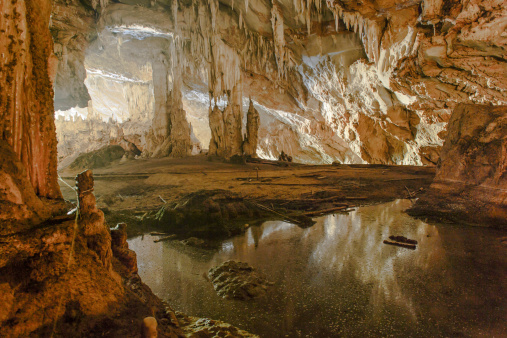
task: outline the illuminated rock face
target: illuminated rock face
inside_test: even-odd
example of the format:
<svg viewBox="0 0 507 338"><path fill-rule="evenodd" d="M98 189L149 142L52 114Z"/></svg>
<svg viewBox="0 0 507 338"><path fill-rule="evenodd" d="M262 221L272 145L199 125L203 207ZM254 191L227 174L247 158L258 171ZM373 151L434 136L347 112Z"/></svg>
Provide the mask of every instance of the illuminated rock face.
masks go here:
<svg viewBox="0 0 507 338"><path fill-rule="evenodd" d="M246 130L247 134L243 144L243 152L246 156L257 157L258 133L259 126L260 122L259 114L253 104L251 100L250 102L247 114L247 119Z"/></svg>
<svg viewBox="0 0 507 338"><path fill-rule="evenodd" d="M52 39L48 30L51 7L51 1L12 1L2 5L2 16L0 20L0 28L2 32L0 38L0 67L2 75L0 81L0 142L8 144L24 166L29 180L34 188L37 195L50 198L60 198L61 196L57 183L56 168L56 152L55 129L53 121L53 90L48 74L51 62Z"/></svg>
<svg viewBox="0 0 507 338"><path fill-rule="evenodd" d="M169 75L181 77L182 107L175 110L174 119L182 121L183 110L201 144L207 146L211 140L212 153L222 146L224 154L239 152L238 117L242 120L241 132L245 127L245 114L251 97L260 119L257 150L260 157L276 159L282 150L299 162L316 163L344 162L349 163L436 164L442 146L447 123L454 107L459 103L483 103L504 104L507 85L505 59L506 6L502 0L474 0L464 7L459 1L346 1L278 1L274 4L252 0L248 2L224 1L198 1L188 4L159 1L154 2L130 1L111 4L94 13L101 19L92 21L101 37L93 42L84 62L90 66L107 68L109 73L133 79L143 66L156 67L157 58L151 51L163 51L169 61L166 66ZM144 132L156 148L162 143L157 133L165 127L151 117L141 118L130 107L127 119L144 126ZM213 135L220 127L210 120L210 113L224 111L231 101L235 87L241 112L232 108L234 120L220 118L234 130L229 135L225 124L219 139ZM123 70L100 56L115 50L121 58L120 64L130 64ZM96 112L101 92L113 102L114 91L100 90L93 94L89 90ZM130 133L123 131L129 140L137 138L136 145L143 150L143 132ZM154 115L159 109L159 100L147 92L157 107L141 103ZM66 27L62 24L58 34L68 30L83 32L84 26ZM62 10L54 13L54 22L61 22L62 13L69 13ZM155 93L162 91L150 82ZM172 41L162 47L160 40ZM154 79L162 74L157 71Z"/></svg>
<svg viewBox="0 0 507 338"><path fill-rule="evenodd" d="M459 105L454 111L449 123L447 139L442 149L440 162L435 180L431 186L429 192L418 201L412 213L424 215L429 214L478 223L487 226L507 226L507 106L499 106Z"/></svg>

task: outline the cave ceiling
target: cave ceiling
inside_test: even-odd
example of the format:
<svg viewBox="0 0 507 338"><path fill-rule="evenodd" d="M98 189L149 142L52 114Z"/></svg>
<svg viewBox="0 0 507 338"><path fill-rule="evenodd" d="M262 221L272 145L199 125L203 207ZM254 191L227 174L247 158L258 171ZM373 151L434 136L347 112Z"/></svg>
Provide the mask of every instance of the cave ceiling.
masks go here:
<svg viewBox="0 0 507 338"><path fill-rule="evenodd" d="M216 104L223 108L227 103L227 93L241 85L243 112L247 111L250 98L261 115L258 152L261 157L276 158L281 151L292 153L296 160L308 163L329 163L334 161L353 163L436 164L452 109L460 102L506 104L507 79L506 74L507 11L503 0L471 1L464 7L460 1L314 1L298 0L266 1L262 0L186 1L147 0L99 1L55 0L51 28L55 43L55 54L59 61L55 79L55 110L81 110L83 117L90 112L105 119L113 118L121 122L134 119L148 128L157 105L154 70L157 63L167 64L170 78L177 73L182 80L183 108L198 140L205 149L210 137L208 116L210 107ZM121 91L124 98L116 99Z"/></svg>

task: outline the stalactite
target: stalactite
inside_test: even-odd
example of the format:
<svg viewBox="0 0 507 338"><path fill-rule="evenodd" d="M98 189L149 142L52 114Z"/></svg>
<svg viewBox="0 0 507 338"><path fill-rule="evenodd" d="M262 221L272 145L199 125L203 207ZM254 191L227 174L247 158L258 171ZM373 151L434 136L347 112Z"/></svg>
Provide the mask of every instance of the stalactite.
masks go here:
<svg viewBox="0 0 507 338"><path fill-rule="evenodd" d="M279 76L283 76L283 65L285 49L284 27L283 20L283 16L280 7L274 2L271 12L271 18L273 33L273 37L275 49L275 54L278 70Z"/></svg>
<svg viewBox="0 0 507 338"><path fill-rule="evenodd" d="M352 30L357 33L363 42L364 48L369 60L376 63L378 61L381 35L381 28L376 21L363 17L357 12L349 12L344 10L339 4L334 2L334 0L327 0L327 5L334 15L335 21L335 28L338 33L339 20L343 21L347 30Z"/></svg>
<svg viewBox="0 0 507 338"><path fill-rule="evenodd" d="M174 23L175 31L179 30L178 29L178 0L172 0L172 11Z"/></svg>

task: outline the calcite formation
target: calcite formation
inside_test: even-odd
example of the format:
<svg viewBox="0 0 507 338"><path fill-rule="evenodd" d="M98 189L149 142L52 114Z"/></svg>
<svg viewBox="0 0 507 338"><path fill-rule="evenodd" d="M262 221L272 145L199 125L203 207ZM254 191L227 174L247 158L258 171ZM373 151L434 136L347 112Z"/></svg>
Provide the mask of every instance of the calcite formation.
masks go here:
<svg viewBox="0 0 507 338"><path fill-rule="evenodd" d="M100 260L106 269L111 270L112 266L111 260L112 256L111 245L111 236L109 230L105 225L105 220L103 212L96 207L96 201L93 193L94 189L94 184L93 175L91 170L87 170L77 175L76 180L78 203L78 215L79 229L86 240L88 248L96 252Z"/></svg>
<svg viewBox="0 0 507 338"><path fill-rule="evenodd" d="M243 151L244 155L252 157L257 157L258 135L259 127L260 123L260 119L258 111L256 110L251 100L250 102L247 114L246 132L247 132L243 145Z"/></svg>
<svg viewBox="0 0 507 338"><path fill-rule="evenodd" d="M436 177L427 194L420 198L411 212L416 215L427 216L435 216L488 226L506 227L507 221L507 106L473 105L458 105L455 109L449 123L447 138L442 150Z"/></svg>
<svg viewBox="0 0 507 338"><path fill-rule="evenodd" d="M242 126L241 92L236 86L228 96L229 103L222 112L216 105L211 111L210 116L210 126L212 133L212 137L210 141L209 154L213 155L217 155L225 158L229 158L235 155L242 155L242 142L243 144Z"/></svg>
<svg viewBox="0 0 507 338"><path fill-rule="evenodd" d="M23 164L19 161L18 156L4 141L0 141L0 155L2 159L0 163L0 234L3 235L16 232L22 229L30 228L32 225L37 224L46 219L50 216L50 212L35 193L33 187L30 182Z"/></svg>
<svg viewBox="0 0 507 338"><path fill-rule="evenodd" d="M96 69L104 66L124 87L142 67L156 69L152 83L154 94L147 92L145 97L155 97L157 108L144 105L151 114L158 114L168 91L163 89L164 72L171 83L181 78L182 104L171 105L169 123L186 136L161 132L167 126L163 119L151 117L141 118L133 107L124 117L145 126L144 131L129 139L142 149L145 137L154 145L148 152L166 155L171 142L180 150L188 142L184 116L192 125L196 136L205 148L210 142L211 153L227 156L239 154L244 115L250 105L246 97L251 97L260 118L257 152L260 157L276 159L283 149L298 161L312 163L349 163L436 164L445 137L446 127L453 108L460 103L483 103L504 104L506 85L505 51L506 7L502 0L473 0L465 5L460 2L425 1L307 1L241 2L196 0L191 3L167 1L146 2L133 0L89 8L96 18L88 27L85 21L66 27L61 23L68 13L61 8L55 11L53 19L59 36L67 30L84 37L91 29L102 37L92 44L84 62ZM160 60L153 50L165 50L166 69L158 72ZM116 65L96 57L116 51ZM140 50L144 44L150 51L150 56L141 56L133 51L133 46ZM115 91L108 89L104 93L112 103ZM162 49L158 48L161 40L172 41ZM93 93L92 106L101 98ZM163 151L157 150L164 141Z"/></svg>
<svg viewBox="0 0 507 338"><path fill-rule="evenodd" d="M53 95L53 90L49 75L49 68L53 43L51 35L48 30L52 6L51 1L10 1L2 4L2 14L0 20L0 55L0 142L8 144L26 169L26 175L38 196L54 199L61 198L61 194L57 183L56 166L56 144L54 120Z"/></svg>
<svg viewBox="0 0 507 338"><path fill-rule="evenodd" d="M126 270L127 274L137 273L138 269L137 264L137 257L135 252L129 249L127 241L127 224L123 223L119 223L115 228L111 229L112 244L111 244L113 255L122 263Z"/></svg>

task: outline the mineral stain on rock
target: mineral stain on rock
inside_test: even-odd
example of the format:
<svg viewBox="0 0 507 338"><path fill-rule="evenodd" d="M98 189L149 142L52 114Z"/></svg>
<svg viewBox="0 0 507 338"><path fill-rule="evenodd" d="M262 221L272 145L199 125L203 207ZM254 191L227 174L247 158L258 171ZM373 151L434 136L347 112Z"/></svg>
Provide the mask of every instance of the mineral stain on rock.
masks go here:
<svg viewBox="0 0 507 338"><path fill-rule="evenodd" d="M274 283L269 282L265 276L247 263L229 260L216 267L210 269L208 273L209 278L213 284L214 288L218 295L226 299L231 299L248 300L262 296L267 292L269 286L273 285Z"/></svg>

